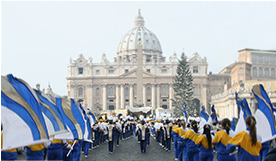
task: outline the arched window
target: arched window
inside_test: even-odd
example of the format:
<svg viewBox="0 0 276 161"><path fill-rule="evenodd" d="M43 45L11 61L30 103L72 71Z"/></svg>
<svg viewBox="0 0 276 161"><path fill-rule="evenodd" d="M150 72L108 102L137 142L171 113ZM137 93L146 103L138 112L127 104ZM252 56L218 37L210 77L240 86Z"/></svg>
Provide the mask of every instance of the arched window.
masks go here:
<svg viewBox="0 0 276 161"><path fill-rule="evenodd" d="M257 68L255 67L253 67L253 76L257 76Z"/></svg>
<svg viewBox="0 0 276 161"><path fill-rule="evenodd" d="M109 89L109 96L114 96L114 89L115 88L111 87Z"/></svg>
<svg viewBox="0 0 276 161"><path fill-rule="evenodd" d="M164 86L162 88L162 96L167 96L167 88L168 87Z"/></svg>
<svg viewBox="0 0 276 161"><path fill-rule="evenodd" d="M263 76L263 70L260 66L259 71L259 76Z"/></svg>
<svg viewBox="0 0 276 161"><path fill-rule="evenodd" d="M151 96L151 88L149 86L147 89L147 96Z"/></svg>
<svg viewBox="0 0 276 161"><path fill-rule="evenodd" d="M275 69L273 67L271 70L271 76L275 77Z"/></svg>
<svg viewBox="0 0 276 161"><path fill-rule="evenodd" d="M125 89L125 96L128 97L129 95L129 88L127 86Z"/></svg>
<svg viewBox="0 0 276 161"><path fill-rule="evenodd" d="M269 76L269 69L267 68L265 68L265 76Z"/></svg>
<svg viewBox="0 0 276 161"><path fill-rule="evenodd" d="M83 88L81 87L79 87L78 92L78 97L83 97Z"/></svg>

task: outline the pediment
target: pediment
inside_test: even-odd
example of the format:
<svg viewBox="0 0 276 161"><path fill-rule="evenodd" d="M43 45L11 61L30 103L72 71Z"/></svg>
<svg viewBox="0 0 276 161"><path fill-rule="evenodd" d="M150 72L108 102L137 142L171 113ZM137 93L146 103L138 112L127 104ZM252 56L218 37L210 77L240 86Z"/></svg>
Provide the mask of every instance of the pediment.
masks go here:
<svg viewBox="0 0 276 161"><path fill-rule="evenodd" d="M137 77L137 73L136 75L137 69L134 69L130 71L119 76L121 77L125 77L125 78L129 77L130 78ZM155 77L155 75L144 70L143 71L143 78L154 77Z"/></svg>

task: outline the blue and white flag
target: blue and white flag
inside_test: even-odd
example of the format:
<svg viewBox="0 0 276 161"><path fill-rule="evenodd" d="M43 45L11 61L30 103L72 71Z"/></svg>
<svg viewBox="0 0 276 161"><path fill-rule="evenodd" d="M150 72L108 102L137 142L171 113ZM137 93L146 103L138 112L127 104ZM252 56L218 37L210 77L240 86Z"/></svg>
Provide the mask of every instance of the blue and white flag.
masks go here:
<svg viewBox="0 0 276 161"><path fill-rule="evenodd" d="M93 113L88 109L88 116L91 118L89 119L90 121L91 126L95 124L97 121L97 120Z"/></svg>
<svg viewBox="0 0 276 161"><path fill-rule="evenodd" d="M68 132L65 122L62 117L56 105L45 95L39 91L37 90L33 90L35 91L37 96L39 99L41 109L43 113L44 119L45 117L46 124L49 134L49 136L55 135L61 133Z"/></svg>
<svg viewBox="0 0 276 161"><path fill-rule="evenodd" d="M212 114L211 115L212 122L218 122L217 114L215 109L214 105L212 105L211 110Z"/></svg>
<svg viewBox="0 0 276 161"><path fill-rule="evenodd" d="M209 115L206 111L204 106L203 105L200 113L200 116L201 120L205 120L205 122L208 122L209 118Z"/></svg>
<svg viewBox="0 0 276 161"><path fill-rule="evenodd" d="M39 104L37 100L33 94L34 91L30 90L30 86L24 81L20 79L14 77L11 74L6 76L1 76L1 121L3 125L3 133L2 150L6 150L36 144L47 142L49 138L48 133L43 115Z"/></svg>
<svg viewBox="0 0 276 161"><path fill-rule="evenodd" d="M85 128L84 137L84 141L92 142L92 140L90 138L91 130L91 126L89 118L86 113L86 112L82 106L80 102L79 105L80 106L78 106L81 111L83 118L83 119L85 123Z"/></svg>
<svg viewBox="0 0 276 161"><path fill-rule="evenodd" d="M246 130L246 125L245 121L247 117L252 115L251 111L249 107L246 99L244 97L243 99L239 98L237 92L235 94L236 103L240 110L239 111L239 119L236 126L235 133L236 134L241 131Z"/></svg>
<svg viewBox="0 0 276 161"><path fill-rule="evenodd" d="M65 122L69 131L69 132L65 134L61 134L55 135L55 138L58 139L70 139L79 140L83 139L83 137L85 130L85 123L83 119L82 115L74 100L72 99L60 98L56 98L56 106L58 107L59 111Z"/></svg>
<svg viewBox="0 0 276 161"><path fill-rule="evenodd" d="M199 125L200 129L203 129L203 126L207 123L208 123L210 119L208 118L210 117L208 113L206 111L204 106L202 106L200 114L200 124Z"/></svg>
<svg viewBox="0 0 276 161"><path fill-rule="evenodd" d="M231 127L232 130L235 131L236 127L235 123L237 119L236 117L233 117L231 123L232 124Z"/></svg>
<svg viewBox="0 0 276 161"><path fill-rule="evenodd" d="M185 101L182 106L183 108L183 113L186 120L187 123L188 121L188 116L189 118L187 111L187 104L186 106Z"/></svg>
<svg viewBox="0 0 276 161"><path fill-rule="evenodd" d="M255 113L256 123L258 136L259 134L262 138L262 142L265 142L274 139L276 136L276 127L275 118L274 114L275 110L273 107L269 97L264 89L263 85L259 84L254 86L253 87L252 91L255 97L258 102L258 108Z"/></svg>

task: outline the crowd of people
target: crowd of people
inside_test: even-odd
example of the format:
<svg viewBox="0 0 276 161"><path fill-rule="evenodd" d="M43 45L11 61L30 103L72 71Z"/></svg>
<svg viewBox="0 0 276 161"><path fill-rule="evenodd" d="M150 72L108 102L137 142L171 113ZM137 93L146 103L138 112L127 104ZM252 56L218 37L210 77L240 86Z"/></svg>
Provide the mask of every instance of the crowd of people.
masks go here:
<svg viewBox="0 0 276 161"><path fill-rule="evenodd" d="M44 143L28 146L26 148L26 160L52 160L79 161L82 152L86 158L90 150L95 149L108 141L108 153L111 155L120 144L120 141L125 140L135 135L140 145L141 153L146 153L147 146L149 146L151 137L156 140L159 145L166 151L170 152L172 144L173 146L175 160L183 161L212 161L214 158L214 153L217 153L217 161L233 161L237 160L241 161L246 160L259 161L267 159L268 160L274 159L275 155L275 150L273 150L267 155L269 148L269 142L261 143L261 138L257 135L256 128L256 119L252 116L248 116L246 122L247 130L235 134L231 128L232 125L230 120L226 118L219 122L204 125L203 127L199 127L199 122L192 120L186 122L184 118L172 119L146 119L142 118L138 119L131 117L124 118L120 117L110 118L106 120L101 118L92 125L91 137L91 141L87 140L70 140L51 139L48 145ZM17 155L16 149L6 151L1 151L1 160L17 160L16 154Z"/></svg>

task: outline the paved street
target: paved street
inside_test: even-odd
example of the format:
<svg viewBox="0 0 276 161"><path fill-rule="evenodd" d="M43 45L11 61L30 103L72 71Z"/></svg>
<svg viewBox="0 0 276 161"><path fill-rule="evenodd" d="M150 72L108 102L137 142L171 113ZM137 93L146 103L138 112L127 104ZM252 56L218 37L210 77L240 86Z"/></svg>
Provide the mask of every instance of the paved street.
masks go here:
<svg viewBox="0 0 276 161"><path fill-rule="evenodd" d="M80 161L133 161L167 161L174 160L173 144L170 152L165 151L151 136L151 139L150 146L147 146L147 152L145 153L141 153L140 148L140 144L137 143L137 139L136 137L132 137L128 139L120 142L120 146L115 148L117 149L112 154L108 154L108 144L106 143L103 144L99 147L91 151L89 151L89 155L86 159L82 153ZM25 160L25 154L20 154L22 155L18 155L18 160Z"/></svg>

